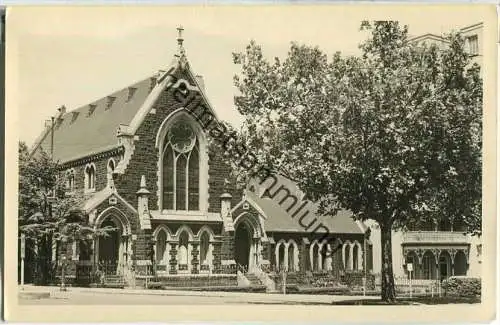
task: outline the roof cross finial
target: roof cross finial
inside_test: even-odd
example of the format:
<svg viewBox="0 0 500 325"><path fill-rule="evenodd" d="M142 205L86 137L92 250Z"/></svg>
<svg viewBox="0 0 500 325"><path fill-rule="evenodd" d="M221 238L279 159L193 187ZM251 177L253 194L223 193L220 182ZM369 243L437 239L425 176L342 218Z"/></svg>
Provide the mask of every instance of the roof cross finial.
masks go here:
<svg viewBox="0 0 500 325"><path fill-rule="evenodd" d="M184 54L183 42L184 40L182 36L182 31L183 33L184 29L182 26L179 26L178 28L177 26L178 36L177 40L180 54Z"/></svg>

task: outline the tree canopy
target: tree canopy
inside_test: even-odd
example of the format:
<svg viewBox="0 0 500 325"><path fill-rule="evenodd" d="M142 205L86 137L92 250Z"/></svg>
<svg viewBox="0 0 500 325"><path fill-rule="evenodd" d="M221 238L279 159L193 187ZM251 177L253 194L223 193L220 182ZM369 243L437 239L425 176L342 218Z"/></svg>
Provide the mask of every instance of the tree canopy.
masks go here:
<svg viewBox="0 0 500 325"><path fill-rule="evenodd" d="M265 165L297 182L310 198L319 202L323 213L334 213L339 209L348 209L359 220L375 219L381 227L383 246L390 245L390 231L433 218L452 217L462 219L470 233L481 233L481 153L482 83L479 66L473 63L465 50L463 38L456 32L446 36L446 46L410 42L407 27L393 21L362 22L361 30L369 33L367 40L360 45L360 56L346 56L336 53L330 58L317 47L293 43L286 59L270 61L265 58L261 47L253 40L243 52L233 54L234 62L242 68L234 80L239 93L235 100L236 107L245 119L240 136L259 163ZM389 285L382 294L385 299L393 299L392 260L389 246L382 249L383 282ZM239 172L250 175L254 172L233 164Z"/></svg>
<svg viewBox="0 0 500 325"><path fill-rule="evenodd" d="M36 262L41 282L46 281L51 268L49 264L53 241L64 243L78 242L87 240L97 236L106 236L112 227L96 227L88 224L87 216L82 210L83 196L76 193L67 196L65 184L66 180L58 163L52 161L51 157L44 151L40 151L37 155L30 158L25 144L21 142L19 146L19 198L18 213L19 235L24 234L27 239L38 247L35 252ZM34 249L34 246L27 246L26 249Z"/></svg>

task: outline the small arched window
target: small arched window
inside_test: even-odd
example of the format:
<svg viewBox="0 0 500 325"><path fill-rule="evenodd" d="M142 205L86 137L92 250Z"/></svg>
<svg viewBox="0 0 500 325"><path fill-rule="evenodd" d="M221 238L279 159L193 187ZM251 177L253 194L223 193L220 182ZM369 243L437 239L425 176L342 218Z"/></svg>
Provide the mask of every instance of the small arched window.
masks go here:
<svg viewBox="0 0 500 325"><path fill-rule="evenodd" d="M359 267L358 262L358 256L359 252L358 249L358 245L354 245L353 248L353 254L352 258L353 262L353 270L358 270Z"/></svg>
<svg viewBox="0 0 500 325"><path fill-rule="evenodd" d="M180 234L179 239L179 248L178 252L179 262L179 270L187 270L187 266L189 261L189 256L188 247L189 237L187 232L185 231L184 231Z"/></svg>
<svg viewBox="0 0 500 325"><path fill-rule="evenodd" d="M94 164L89 164L91 165L87 165L85 169L85 189L89 191L90 190L95 190L95 187L96 173Z"/></svg>
<svg viewBox="0 0 500 325"><path fill-rule="evenodd" d="M203 232L203 233L200 238L200 261L202 265L208 262L208 255L209 251L210 239L209 235L207 232Z"/></svg>
<svg viewBox="0 0 500 325"><path fill-rule="evenodd" d="M291 242L288 247L288 271L292 272L296 271L295 268L295 248L293 244Z"/></svg>
<svg viewBox="0 0 500 325"><path fill-rule="evenodd" d="M107 172L109 173L113 173L115 169L115 163L114 158L113 160L112 158L108 160L107 168Z"/></svg>
<svg viewBox="0 0 500 325"><path fill-rule="evenodd" d="M164 230L160 230L160 231L157 236L156 241L156 261L158 265L163 265L167 262L165 254L166 250L167 238L166 232Z"/></svg>
<svg viewBox="0 0 500 325"><path fill-rule="evenodd" d="M66 189L68 192L72 192L74 190L75 180L75 173L73 169L72 169L66 172Z"/></svg>
<svg viewBox="0 0 500 325"><path fill-rule="evenodd" d="M347 242L347 244L345 244L344 249L345 254L344 255L344 266L345 270L351 270L351 265L350 260L351 262L350 253L350 246Z"/></svg>

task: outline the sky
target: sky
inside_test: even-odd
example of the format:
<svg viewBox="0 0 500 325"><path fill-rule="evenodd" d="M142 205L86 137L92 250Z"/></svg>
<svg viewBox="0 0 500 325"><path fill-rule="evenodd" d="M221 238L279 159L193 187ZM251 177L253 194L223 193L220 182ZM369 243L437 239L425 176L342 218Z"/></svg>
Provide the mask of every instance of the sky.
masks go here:
<svg viewBox="0 0 500 325"><path fill-rule="evenodd" d="M233 76L239 71L232 61L232 53L242 51L252 38L262 45L264 53L269 58L286 56L291 41L317 46L330 55L338 51L347 54L358 54L358 44L368 35L358 30L363 19L395 19L409 26L411 36L429 33L440 34L482 21L484 10L472 10L469 6L438 7L408 6L353 6L326 5L308 6L283 6L231 6L133 7L129 6L97 7L17 7L7 13L7 78L15 74L14 82L6 87L16 93L15 107L6 108L18 110L18 125L19 139L30 145L43 129L44 121L55 115L59 106L64 105L70 110L78 108L168 67L177 49L177 26L184 26L184 45L188 59L195 73L203 76L208 98L220 118L238 126L242 119L234 107L233 100L236 90L233 84Z"/></svg>

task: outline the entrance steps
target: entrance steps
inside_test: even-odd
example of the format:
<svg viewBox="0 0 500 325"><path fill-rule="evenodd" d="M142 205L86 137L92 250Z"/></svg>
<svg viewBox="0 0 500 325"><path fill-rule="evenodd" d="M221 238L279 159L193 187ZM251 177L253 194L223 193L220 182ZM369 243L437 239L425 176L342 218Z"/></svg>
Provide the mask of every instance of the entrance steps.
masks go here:
<svg viewBox="0 0 500 325"><path fill-rule="evenodd" d="M258 277L254 274L250 273L245 274L245 276L249 281L250 286L261 286L262 284Z"/></svg>
<svg viewBox="0 0 500 325"><path fill-rule="evenodd" d="M243 273L239 271L238 272L238 287L243 288L248 288L252 290L250 291L257 292L265 292L267 288L262 283L257 276L257 275L250 273Z"/></svg>

